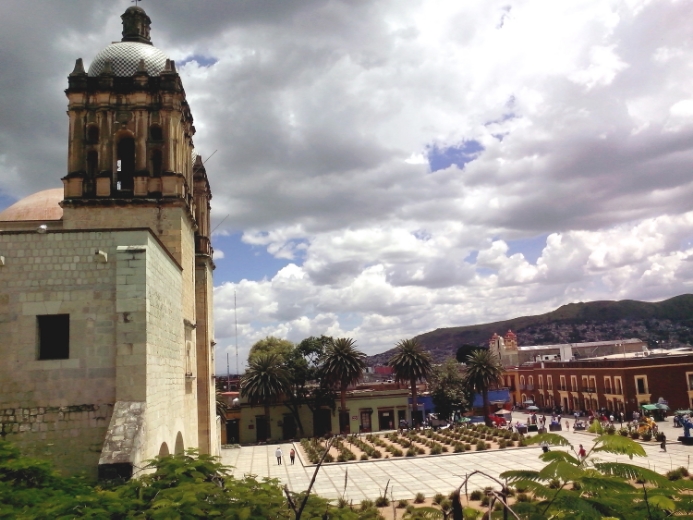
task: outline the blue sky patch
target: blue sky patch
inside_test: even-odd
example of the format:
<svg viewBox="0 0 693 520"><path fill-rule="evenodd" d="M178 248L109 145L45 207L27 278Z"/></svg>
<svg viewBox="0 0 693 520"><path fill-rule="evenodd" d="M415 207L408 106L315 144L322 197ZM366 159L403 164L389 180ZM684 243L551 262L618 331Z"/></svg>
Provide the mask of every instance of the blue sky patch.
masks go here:
<svg viewBox="0 0 693 520"><path fill-rule="evenodd" d="M181 61L180 66L182 66L193 61L197 62L200 67L210 67L217 63L218 59L213 57L206 56L195 54L185 58Z"/></svg>
<svg viewBox="0 0 693 520"><path fill-rule="evenodd" d="M458 145L447 147L440 147L437 145L428 146L426 153L431 171L433 172L447 168L454 164L461 169L468 163L474 160L484 149L480 142L473 140L466 140Z"/></svg>
<svg viewBox="0 0 693 520"><path fill-rule="evenodd" d="M527 261L532 264L536 264L537 261L546 245L547 234L543 234L538 236L529 238L514 240L507 240L508 249L507 256L509 257L517 253L522 253Z"/></svg>
<svg viewBox="0 0 693 520"><path fill-rule="evenodd" d="M224 252L224 259L215 259L216 269L214 273L215 285L219 285L225 282L237 283L243 279L252 280L270 279L281 269L290 263L297 263L297 260L278 259L268 253L265 247L246 244L241 239L242 234L238 233L229 236L213 235L213 247Z"/></svg>

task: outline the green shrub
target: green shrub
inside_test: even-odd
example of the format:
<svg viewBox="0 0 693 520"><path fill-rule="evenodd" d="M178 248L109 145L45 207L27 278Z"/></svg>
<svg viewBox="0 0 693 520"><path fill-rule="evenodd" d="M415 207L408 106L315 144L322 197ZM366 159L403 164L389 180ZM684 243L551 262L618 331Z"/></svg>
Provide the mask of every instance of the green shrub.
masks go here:
<svg viewBox="0 0 693 520"><path fill-rule="evenodd" d="M661 442L664 440L665 434L662 432L657 432L656 436L655 437L657 442Z"/></svg>
<svg viewBox="0 0 693 520"><path fill-rule="evenodd" d="M530 501L530 497L525 493L518 493L516 497L516 501L519 502L528 502Z"/></svg>
<svg viewBox="0 0 693 520"><path fill-rule="evenodd" d="M337 500L337 504L336 504L338 508L343 509L349 506L349 501L342 497L341 497Z"/></svg>
<svg viewBox="0 0 693 520"><path fill-rule="evenodd" d="M422 493L420 492L416 494L414 500L415 503L423 503L425 500L425 495Z"/></svg>
<svg viewBox="0 0 693 520"><path fill-rule="evenodd" d="M433 503L439 506L446 497L442 493L438 493L434 495L433 499Z"/></svg>
<svg viewBox="0 0 693 520"><path fill-rule="evenodd" d="M482 451L487 449L486 444L484 441L480 440L476 445L476 451Z"/></svg>
<svg viewBox="0 0 693 520"><path fill-rule="evenodd" d="M637 440L640 436L640 435L637 431L633 430L635 431L630 432L630 437L635 440L636 438Z"/></svg>
<svg viewBox="0 0 693 520"><path fill-rule="evenodd" d="M488 506L490 503L490 498L488 495L484 495L481 500L480 505L483 506Z"/></svg>
<svg viewBox="0 0 693 520"><path fill-rule="evenodd" d="M469 495L469 499L472 500L476 501L481 500L483 495L481 490L475 490Z"/></svg>
<svg viewBox="0 0 693 520"><path fill-rule="evenodd" d="M561 487L561 483L560 480L556 479L552 479L549 483L548 487L551 489L558 489Z"/></svg>
<svg viewBox="0 0 693 520"><path fill-rule="evenodd" d="M408 505L405 510L406 514L411 515L414 513L416 508L412 505Z"/></svg>
<svg viewBox="0 0 693 520"><path fill-rule="evenodd" d="M412 457L417 455L418 454L418 450L416 448L412 447L411 447L407 449L406 454L407 457Z"/></svg>
<svg viewBox="0 0 693 520"><path fill-rule="evenodd" d="M685 467L680 467L666 473L667 478L672 481L679 480L690 475L688 471Z"/></svg>
<svg viewBox="0 0 693 520"><path fill-rule="evenodd" d="M620 434L618 435L624 436L624 437L629 435L629 433L628 429L624 427L625 428L620 428L618 432Z"/></svg>
<svg viewBox="0 0 693 520"><path fill-rule="evenodd" d="M408 501L405 499L400 499L397 503L397 508L402 509L407 508L408 505Z"/></svg>
<svg viewBox="0 0 693 520"><path fill-rule="evenodd" d="M388 498L384 496L379 496L375 501L375 506L378 507L384 507L389 506L390 502Z"/></svg>
<svg viewBox="0 0 693 520"><path fill-rule="evenodd" d="M365 511L375 506L373 500L367 499L365 499L361 501L360 508L361 511Z"/></svg>
<svg viewBox="0 0 693 520"><path fill-rule="evenodd" d="M365 461L365 460L369 460L369 458L367 454L365 453L363 453L360 458L360 460Z"/></svg>
<svg viewBox="0 0 693 520"><path fill-rule="evenodd" d="M650 441L652 438L652 433L649 431L645 431L647 432L643 432L641 436L642 440L646 441Z"/></svg>
<svg viewBox="0 0 693 520"><path fill-rule="evenodd" d="M431 447L430 454L433 455L437 455L442 453L443 452L443 448L441 445L437 444L435 444L435 445Z"/></svg>

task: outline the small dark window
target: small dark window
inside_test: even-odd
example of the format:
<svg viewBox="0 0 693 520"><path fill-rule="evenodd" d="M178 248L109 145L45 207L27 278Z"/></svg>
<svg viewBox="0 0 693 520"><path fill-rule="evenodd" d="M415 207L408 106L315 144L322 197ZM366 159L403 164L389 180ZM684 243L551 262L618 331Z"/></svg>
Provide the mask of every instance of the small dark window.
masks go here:
<svg viewBox="0 0 693 520"><path fill-rule="evenodd" d="M97 144L99 141L99 130L97 126L95 125L89 125L87 128L87 139L88 143L93 144Z"/></svg>
<svg viewBox="0 0 693 520"><path fill-rule="evenodd" d="M93 175L96 173L98 166L98 153L95 151L89 151L87 155L87 171L88 175Z"/></svg>
<svg viewBox="0 0 693 520"><path fill-rule="evenodd" d="M163 139L163 135L161 127L157 125L154 125L150 127L150 139L153 141L162 141Z"/></svg>
<svg viewBox="0 0 693 520"><path fill-rule="evenodd" d="M162 154L161 150L153 150L151 155L152 171L153 176L160 176L162 172Z"/></svg>
<svg viewBox="0 0 693 520"><path fill-rule="evenodd" d="M645 381L643 378L637 378L636 381L638 394L646 394Z"/></svg>
<svg viewBox="0 0 693 520"><path fill-rule="evenodd" d="M38 328L38 359L43 360L69 359L69 315L65 314L61 315L49 315L37 316Z"/></svg>
<svg viewBox="0 0 693 520"><path fill-rule="evenodd" d="M118 176L118 180L123 190L132 190L134 183L135 159L135 142L133 138L126 137L119 141L117 150L118 154L117 158L120 162L120 170Z"/></svg>

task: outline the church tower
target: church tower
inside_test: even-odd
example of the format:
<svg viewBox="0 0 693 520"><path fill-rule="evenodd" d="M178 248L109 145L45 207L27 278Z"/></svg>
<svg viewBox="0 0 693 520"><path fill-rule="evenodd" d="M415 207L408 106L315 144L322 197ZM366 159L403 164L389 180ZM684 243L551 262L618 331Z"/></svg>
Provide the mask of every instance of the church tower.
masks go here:
<svg viewBox="0 0 693 520"><path fill-rule="evenodd" d="M183 279L181 305L185 326L186 384L196 388L188 395L190 414L198 423L198 441L201 453L213 453L216 442L212 309L212 273L213 269L210 222L211 191L202 159L194 151L193 139L195 128L183 85L174 62L152 44L150 33L151 20L141 7L131 6L122 15L122 40L111 44L98 53L86 72L81 58L77 60L67 88L69 127L68 150L68 171L64 178L63 229L150 229L181 268Z"/></svg>

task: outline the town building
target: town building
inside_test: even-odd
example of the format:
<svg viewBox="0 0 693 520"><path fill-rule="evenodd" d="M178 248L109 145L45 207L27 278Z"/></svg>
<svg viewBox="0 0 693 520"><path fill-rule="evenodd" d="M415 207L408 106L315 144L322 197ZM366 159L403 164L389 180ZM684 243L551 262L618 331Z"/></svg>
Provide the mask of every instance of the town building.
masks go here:
<svg viewBox="0 0 693 520"><path fill-rule="evenodd" d="M602 341L545 345L519 346L516 334L509 330L504 337L494 333L489 341L489 349L497 354L503 366L508 367L520 365L528 362L561 360L566 361L624 353L643 352L648 350L647 344L641 340L636 338Z"/></svg>
<svg viewBox="0 0 693 520"><path fill-rule="evenodd" d="M608 410L614 412L623 412L629 417L643 405L664 402L673 410L693 408L693 351L654 351L618 354L596 358L567 361L551 361L529 362L517 367L506 368L504 383L510 388L515 405L532 402L542 409L553 409L565 412Z"/></svg>
<svg viewBox="0 0 693 520"><path fill-rule="evenodd" d="M204 165L193 149L194 122L175 63L150 42L150 19L141 7L131 6L123 15L122 41L112 43L99 52L86 71L80 58L68 78L68 129L67 172L60 175L64 187L31 195L0 213L0 388L0 435L19 446L26 455L49 458L64 472L95 477L132 476L154 456L198 447L201 453L219 453L213 381L212 256L210 225L211 192Z"/></svg>

